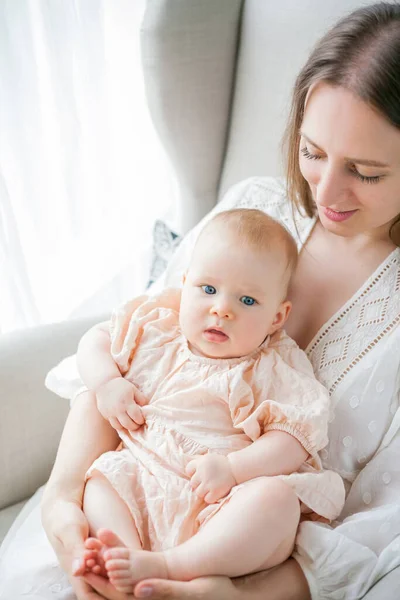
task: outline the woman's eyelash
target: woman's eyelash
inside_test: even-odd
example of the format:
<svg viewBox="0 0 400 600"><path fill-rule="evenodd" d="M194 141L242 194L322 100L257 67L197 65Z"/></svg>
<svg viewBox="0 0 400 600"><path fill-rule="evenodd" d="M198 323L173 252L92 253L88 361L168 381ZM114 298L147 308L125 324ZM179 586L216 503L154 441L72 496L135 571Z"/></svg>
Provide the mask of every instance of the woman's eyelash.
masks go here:
<svg viewBox="0 0 400 600"><path fill-rule="evenodd" d="M364 176L359 173L355 170L352 170L353 174L360 180L363 182L368 183L375 183L379 182L382 178L381 176L369 176L371 177Z"/></svg>
<svg viewBox="0 0 400 600"><path fill-rule="evenodd" d="M382 176L365 176L361 174L354 168L350 169L351 173L355 176L361 181L368 184L377 183L382 179ZM306 146L300 149L303 156L310 160L318 160L322 158L320 155L310 153Z"/></svg>
<svg viewBox="0 0 400 600"><path fill-rule="evenodd" d="M311 160L317 160L321 158L321 156L319 155L314 154L310 153L307 147L303 147L302 149L301 147L301 153L307 158Z"/></svg>

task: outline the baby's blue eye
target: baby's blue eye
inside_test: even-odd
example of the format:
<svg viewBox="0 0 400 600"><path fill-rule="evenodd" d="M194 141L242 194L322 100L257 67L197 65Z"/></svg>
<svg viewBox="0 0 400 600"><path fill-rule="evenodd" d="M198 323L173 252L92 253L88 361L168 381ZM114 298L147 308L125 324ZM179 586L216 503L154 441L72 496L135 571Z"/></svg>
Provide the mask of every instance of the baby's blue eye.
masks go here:
<svg viewBox="0 0 400 600"><path fill-rule="evenodd" d="M251 306L255 304L256 302L256 300L251 297L247 296L242 296L244 297L241 297L240 301L246 305Z"/></svg>
<svg viewBox="0 0 400 600"><path fill-rule="evenodd" d="M203 291L207 294L215 294L216 292L216 288L212 286L208 285L203 285L202 287Z"/></svg>

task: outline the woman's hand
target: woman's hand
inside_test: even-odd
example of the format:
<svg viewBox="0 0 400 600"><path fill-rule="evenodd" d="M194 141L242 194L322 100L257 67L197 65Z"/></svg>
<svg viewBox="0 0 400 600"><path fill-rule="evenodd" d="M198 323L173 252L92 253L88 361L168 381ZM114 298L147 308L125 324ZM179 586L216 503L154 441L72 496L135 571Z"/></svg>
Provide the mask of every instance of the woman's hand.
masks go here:
<svg viewBox="0 0 400 600"><path fill-rule="evenodd" d="M168 580L144 580L136 585L132 594L127 595L116 591L107 580L92 574L85 575L84 580L106 600L133 600L139 598L144 598L150 600L286 600L311 600L309 589L303 573L295 559L290 559L272 569L232 580L228 578L215 576L198 578L188 582L184 582Z"/></svg>
<svg viewBox="0 0 400 600"><path fill-rule="evenodd" d="M98 594L87 582L80 578L73 578L72 584L73 590L77 599L78 600L104 600L104 597Z"/></svg>
<svg viewBox="0 0 400 600"><path fill-rule="evenodd" d="M84 572L85 540L88 536L88 524L85 516L81 509L84 490L85 473L95 459L103 453L116 448L119 442L118 436L111 426L100 414L96 405L96 395L91 392L84 392L73 404L65 425L52 473L46 487L42 501L42 520L45 531L62 567L68 575L78 600L100 600L101 596L91 589L85 581L78 576Z"/></svg>
<svg viewBox="0 0 400 600"><path fill-rule="evenodd" d="M100 594L102 598L109 600L133 600L139 598L146 598L150 600L233 600L244 599L230 579L225 577L202 577L188 582L184 582L168 580L144 580L135 586L133 594L128 595L117 591L108 581L101 577L91 574L87 574L84 578L87 583Z"/></svg>
<svg viewBox="0 0 400 600"><path fill-rule="evenodd" d="M42 503L42 521L47 535L63 570L67 573L78 600L99 600L103 598L79 575L84 573L85 567L83 556L85 551L84 542L88 535L88 524L79 504L71 500L49 498L50 494L45 493Z"/></svg>

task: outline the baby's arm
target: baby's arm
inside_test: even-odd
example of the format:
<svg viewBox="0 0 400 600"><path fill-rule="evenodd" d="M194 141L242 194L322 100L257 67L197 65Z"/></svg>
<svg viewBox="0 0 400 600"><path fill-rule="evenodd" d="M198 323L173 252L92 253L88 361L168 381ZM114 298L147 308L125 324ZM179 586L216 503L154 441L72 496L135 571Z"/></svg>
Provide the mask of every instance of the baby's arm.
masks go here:
<svg viewBox="0 0 400 600"><path fill-rule="evenodd" d="M144 404L145 400L139 390L130 382L123 377L111 354L111 346L108 321L97 325L89 330L82 338L78 346L77 361L79 373L85 385L96 393L98 411L117 430L122 429L137 430L144 422L139 404Z"/></svg>
<svg viewBox="0 0 400 600"><path fill-rule="evenodd" d="M239 451L233 452L227 456L233 474L235 479L238 484L260 476L271 476L289 474L297 471L300 467L308 458L308 453L297 439L289 433L278 430L271 430L266 433L247 447Z"/></svg>
<svg viewBox="0 0 400 600"><path fill-rule="evenodd" d="M93 327L83 335L79 343L77 354L77 364L80 375L84 383L89 389L96 390L101 386L111 380L121 376L120 370L111 355L111 344L109 330L109 322L103 322Z"/></svg>
<svg viewBox="0 0 400 600"><path fill-rule="evenodd" d="M277 430L268 432L242 450L233 452L227 456L214 453L210 453L195 459L188 464L186 473L190 476L192 489L208 503L213 503L227 495L233 486L261 476L272 476L291 473L298 470L301 465L306 461L308 454L298 440L288 433Z"/></svg>

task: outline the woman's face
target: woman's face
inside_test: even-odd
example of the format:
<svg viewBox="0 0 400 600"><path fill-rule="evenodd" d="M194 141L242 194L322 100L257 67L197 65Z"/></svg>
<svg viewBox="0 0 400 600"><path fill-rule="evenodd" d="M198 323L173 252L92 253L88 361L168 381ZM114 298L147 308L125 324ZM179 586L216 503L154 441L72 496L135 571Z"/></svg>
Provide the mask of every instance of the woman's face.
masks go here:
<svg viewBox="0 0 400 600"><path fill-rule="evenodd" d="M390 225L400 213L400 132L364 102L343 87L335 87L321 82L311 91L307 100L301 131L299 161L302 174L310 186L320 220L324 228L338 235L348 237L367 235L377 239L388 239Z"/></svg>

